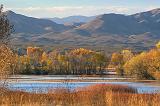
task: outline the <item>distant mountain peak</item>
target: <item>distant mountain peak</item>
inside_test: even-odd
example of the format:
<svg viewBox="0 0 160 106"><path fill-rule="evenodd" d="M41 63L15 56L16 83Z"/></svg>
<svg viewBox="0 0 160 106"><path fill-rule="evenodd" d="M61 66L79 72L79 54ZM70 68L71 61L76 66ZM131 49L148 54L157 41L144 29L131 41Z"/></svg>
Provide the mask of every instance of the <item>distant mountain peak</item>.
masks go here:
<svg viewBox="0 0 160 106"><path fill-rule="evenodd" d="M54 22L49 20L36 18L32 17L25 16L25 15L15 13L15 12L8 10L10 11L6 11L5 13L10 21L10 23L12 23L14 25L15 33L22 33L37 34L41 34L50 32L54 32L56 33L70 29L71 28L63 25L57 24Z"/></svg>
<svg viewBox="0 0 160 106"><path fill-rule="evenodd" d="M150 11L151 13L155 15L160 14L160 8L156 8L158 9L154 9Z"/></svg>
<svg viewBox="0 0 160 106"><path fill-rule="evenodd" d="M68 24L81 23L86 23L90 21L95 19L96 17L97 16L86 17L88 16L74 15L76 16L72 16L61 18L56 18L58 17L54 18L47 18L50 20L59 24Z"/></svg>
<svg viewBox="0 0 160 106"><path fill-rule="evenodd" d="M17 14L16 13L10 10L9 10L5 12L7 15L13 14Z"/></svg>
<svg viewBox="0 0 160 106"><path fill-rule="evenodd" d="M110 13L108 14L103 14L98 16L97 19L104 19L109 17L113 18L111 17L115 17L126 16L122 14Z"/></svg>
<svg viewBox="0 0 160 106"><path fill-rule="evenodd" d="M157 9L150 10L153 12L160 12L160 8L155 8Z"/></svg>

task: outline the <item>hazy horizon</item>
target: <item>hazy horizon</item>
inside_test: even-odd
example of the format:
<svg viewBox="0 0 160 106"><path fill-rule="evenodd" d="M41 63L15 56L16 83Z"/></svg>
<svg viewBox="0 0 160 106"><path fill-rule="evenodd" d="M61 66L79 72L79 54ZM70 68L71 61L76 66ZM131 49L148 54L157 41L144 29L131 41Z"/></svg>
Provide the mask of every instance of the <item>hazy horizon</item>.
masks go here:
<svg viewBox="0 0 160 106"><path fill-rule="evenodd" d="M83 0L79 1L71 0L62 0L58 1L52 0L39 1L31 0L5 0L0 3L3 4L5 8L5 10L10 10L16 12L16 13L25 15L33 17L42 18L52 18L56 17L61 18L71 16L93 16L101 14L116 13L120 14L124 14L128 15L133 14L140 12L146 11L160 7L160 1L158 0L153 0L155 1L151 3L151 0L143 0L139 1L131 0L125 0L121 1L115 0L105 0L101 1L93 0Z"/></svg>

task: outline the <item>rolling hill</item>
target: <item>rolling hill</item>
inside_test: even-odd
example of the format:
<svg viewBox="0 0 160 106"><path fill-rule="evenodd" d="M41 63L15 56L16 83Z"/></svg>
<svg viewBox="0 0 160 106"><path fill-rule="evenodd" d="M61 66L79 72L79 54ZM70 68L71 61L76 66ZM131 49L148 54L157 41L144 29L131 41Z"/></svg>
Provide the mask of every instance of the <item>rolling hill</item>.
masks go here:
<svg viewBox="0 0 160 106"><path fill-rule="evenodd" d="M69 27L67 27L62 24L58 24L52 21L45 19L41 19L30 17L25 16L20 14L17 14L11 11L7 11L6 13L9 20L10 20L11 24L13 24L14 25L15 33L19 33L34 34L41 34L51 32L55 32L55 33L64 31L69 29Z"/></svg>
<svg viewBox="0 0 160 106"><path fill-rule="evenodd" d="M29 17L22 15L9 11L8 14L9 19L14 26L16 31L15 32L12 36L12 41L16 43L14 44L29 43L33 43L43 45L52 45L56 44L69 45L83 45L98 46L96 45L105 46L125 47L144 48L149 48L154 46L155 42L157 42L160 38L160 9L156 9L148 11L139 13L137 13L132 15L114 14L115 13L107 14L102 14L91 20L83 23L77 23L77 25L73 26L66 25L62 22L64 24L56 24L59 22L53 22L54 20L41 19ZM68 22L75 22L74 18L70 17Z"/></svg>
<svg viewBox="0 0 160 106"><path fill-rule="evenodd" d="M149 11L135 14L133 15L125 16L127 15L117 14L104 14L97 17L96 19L92 21L82 25L78 28L75 30L82 30L87 31L92 34L92 33L103 34L108 34L125 35L133 35L142 34L148 32L155 34L159 34L160 32L159 27L160 29L160 9L156 9Z"/></svg>

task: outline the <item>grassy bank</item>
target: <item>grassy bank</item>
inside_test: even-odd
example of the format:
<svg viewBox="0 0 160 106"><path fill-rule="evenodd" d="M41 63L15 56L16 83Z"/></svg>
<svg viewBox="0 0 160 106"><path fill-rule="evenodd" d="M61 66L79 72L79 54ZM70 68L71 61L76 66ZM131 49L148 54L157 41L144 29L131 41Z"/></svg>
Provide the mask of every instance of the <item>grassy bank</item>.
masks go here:
<svg viewBox="0 0 160 106"><path fill-rule="evenodd" d="M125 86L111 85L101 84L99 85L95 85L77 89L73 92L70 92L69 90L61 88L61 89L54 90L50 90L47 94L25 93L27 92L17 91L1 90L0 101L0 105L8 106L12 105L13 106L21 105L19 106L33 106L31 105L38 106L85 106L160 106L159 102L160 98L160 94L137 94L137 92L135 89Z"/></svg>

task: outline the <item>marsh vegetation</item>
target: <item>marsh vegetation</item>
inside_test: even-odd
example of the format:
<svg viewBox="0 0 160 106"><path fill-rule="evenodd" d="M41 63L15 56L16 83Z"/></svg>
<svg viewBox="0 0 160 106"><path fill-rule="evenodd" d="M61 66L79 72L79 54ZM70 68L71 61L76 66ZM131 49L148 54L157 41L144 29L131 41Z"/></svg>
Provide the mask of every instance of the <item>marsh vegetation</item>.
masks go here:
<svg viewBox="0 0 160 106"><path fill-rule="evenodd" d="M149 106L159 106L159 102L160 96L159 94L138 94L136 90L132 88L126 86L108 85L102 84L98 84L100 85L95 85L78 89L75 91L70 92L69 90L65 89L60 89L54 90L45 94L28 93L20 91L8 91L7 89L3 89L1 90L5 90L5 94L2 94L0 95L2 99L0 100L0 104L3 105L13 105L30 106L28 105L43 106L53 105L56 106L88 106Z"/></svg>

